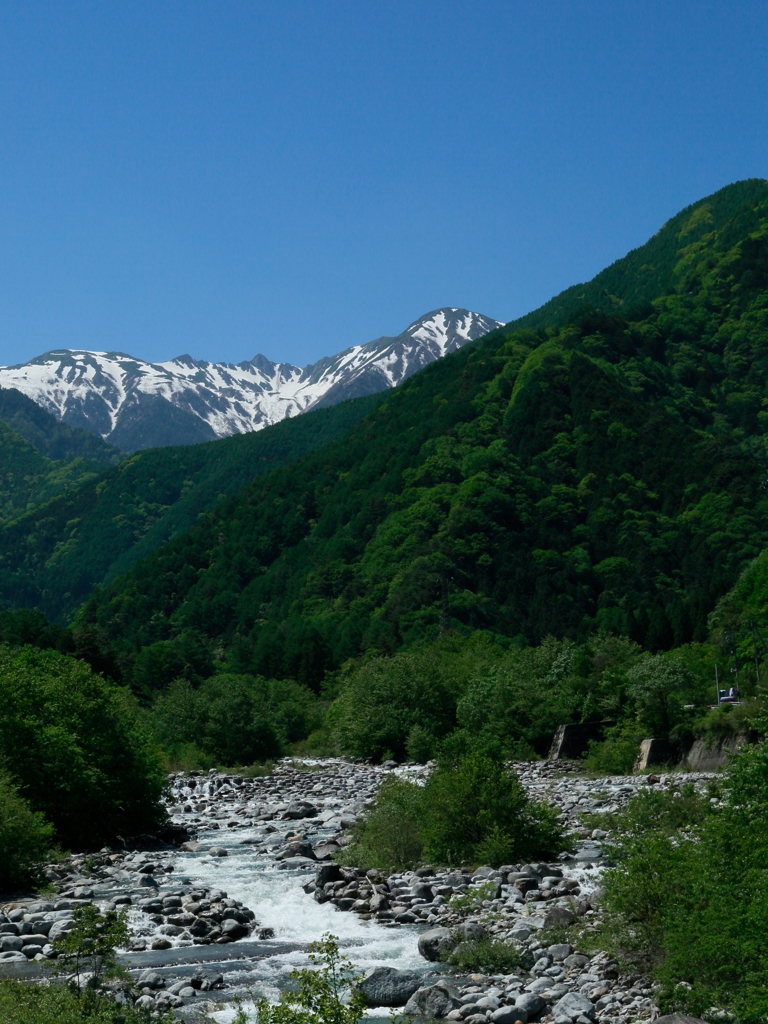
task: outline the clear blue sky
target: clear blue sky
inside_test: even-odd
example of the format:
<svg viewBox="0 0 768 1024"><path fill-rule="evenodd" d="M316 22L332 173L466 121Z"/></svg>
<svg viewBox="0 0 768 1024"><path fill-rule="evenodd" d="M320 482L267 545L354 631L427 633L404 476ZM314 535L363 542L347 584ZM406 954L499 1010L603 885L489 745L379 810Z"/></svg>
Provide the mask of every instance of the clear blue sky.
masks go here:
<svg viewBox="0 0 768 1024"><path fill-rule="evenodd" d="M56 346L119 350L156 360L187 352L200 358L240 361L257 353L302 364L382 334L396 334L422 313L444 304L469 307L505 321L525 313L575 281L584 280L646 239L678 209L736 179L768 174L768 4L749 0L649 2L387 0L354 2L273 0L35 2L7 0L0 8L0 364L17 363Z"/></svg>

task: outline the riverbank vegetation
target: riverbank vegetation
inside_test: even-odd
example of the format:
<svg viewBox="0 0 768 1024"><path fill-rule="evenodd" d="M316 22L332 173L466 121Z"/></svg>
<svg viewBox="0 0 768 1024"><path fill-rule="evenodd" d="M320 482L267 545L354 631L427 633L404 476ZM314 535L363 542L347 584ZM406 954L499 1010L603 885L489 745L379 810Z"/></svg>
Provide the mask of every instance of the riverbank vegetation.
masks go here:
<svg viewBox="0 0 768 1024"><path fill-rule="evenodd" d="M385 781L367 815L356 828L344 858L349 864L360 864L386 871L412 869L424 861L454 866L488 864L495 866L521 861L553 858L569 846L553 809L529 799L512 769L490 750L481 748L469 749L463 742L445 745L424 786L396 778Z"/></svg>
<svg viewBox="0 0 768 1024"><path fill-rule="evenodd" d="M765 981L768 969L764 938L768 922L768 743L742 749L734 756L716 793L695 794L693 787L666 794L651 791L634 799L616 821L620 836L612 853L617 863L604 877L606 924L589 940L600 948L611 948L636 969L653 974L662 988L660 999L664 1010L678 1010L709 1019L729 1018L747 1024L765 1020L768 1009Z"/></svg>

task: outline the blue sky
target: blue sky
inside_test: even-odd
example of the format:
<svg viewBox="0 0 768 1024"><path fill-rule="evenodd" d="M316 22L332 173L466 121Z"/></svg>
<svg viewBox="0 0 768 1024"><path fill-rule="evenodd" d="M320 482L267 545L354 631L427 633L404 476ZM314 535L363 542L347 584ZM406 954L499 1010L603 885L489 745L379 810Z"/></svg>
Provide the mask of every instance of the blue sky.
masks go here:
<svg viewBox="0 0 768 1024"><path fill-rule="evenodd" d="M240 361L258 352L302 365L355 343L403 330L417 315L442 305L466 306L505 321L527 312L572 283L586 279L646 239L678 209L736 179L768 175L768 6L763 2L490 2L249 1L9 2L0 6L0 364L16 363L58 346L118 350L156 361L186 352L200 358Z"/></svg>

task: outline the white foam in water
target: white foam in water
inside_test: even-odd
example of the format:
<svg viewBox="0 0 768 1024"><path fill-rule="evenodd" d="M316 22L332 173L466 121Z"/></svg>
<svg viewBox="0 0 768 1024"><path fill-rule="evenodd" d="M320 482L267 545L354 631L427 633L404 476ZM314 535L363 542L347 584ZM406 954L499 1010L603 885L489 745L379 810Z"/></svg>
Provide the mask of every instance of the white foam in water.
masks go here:
<svg viewBox="0 0 768 1024"><path fill-rule="evenodd" d="M215 832L198 836L201 842L226 847L228 857L209 858L203 853L179 853L175 859L175 873L226 891L229 897L241 901L254 912L260 926L272 928L276 942L306 945L328 933L335 935L359 972L378 965L421 972L431 967L417 952L418 931L412 927L386 928L374 920L361 920L356 913L339 911L332 903L319 904L302 890L302 885L313 878L312 872L279 871L275 862L241 842L254 834L251 829L237 831L237 839ZM306 949L283 952L255 961L248 973L247 983L256 998L265 996L273 1002L278 998L291 970L309 964ZM230 985L243 985L243 979L225 963L219 966ZM227 1008L212 1015L219 1024L227 1024L234 1019L235 1011ZM225 948L234 953L237 943ZM249 999L245 1006L246 1012L253 1006Z"/></svg>

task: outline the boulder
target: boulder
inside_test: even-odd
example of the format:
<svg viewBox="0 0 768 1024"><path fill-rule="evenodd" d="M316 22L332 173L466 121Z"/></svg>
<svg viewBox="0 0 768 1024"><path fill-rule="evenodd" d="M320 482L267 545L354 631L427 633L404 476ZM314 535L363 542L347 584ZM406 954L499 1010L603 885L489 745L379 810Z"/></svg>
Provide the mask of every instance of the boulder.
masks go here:
<svg viewBox="0 0 768 1024"><path fill-rule="evenodd" d="M456 932L463 941L474 941L479 940L485 937L487 933L486 928L480 922L469 920L460 923L456 928Z"/></svg>
<svg viewBox="0 0 768 1024"><path fill-rule="evenodd" d="M221 847L211 847L207 852L209 856L217 858L224 857L228 856L228 852L225 848Z"/></svg>
<svg viewBox="0 0 768 1024"><path fill-rule="evenodd" d="M515 1010L526 1014L526 1020L536 1016L542 1011L546 1004L544 1000L538 993L530 992L526 992L517 997L515 1004Z"/></svg>
<svg viewBox="0 0 768 1024"><path fill-rule="evenodd" d="M375 893L370 900L370 908L371 912L376 913L389 910L390 906L388 899L382 893Z"/></svg>
<svg viewBox="0 0 768 1024"><path fill-rule="evenodd" d="M279 861L289 858L302 857L306 859L315 859L312 845L308 840L303 839L291 841L276 854L275 859Z"/></svg>
<svg viewBox="0 0 768 1024"><path fill-rule="evenodd" d="M337 852L340 848L339 844L331 840L317 843L312 849L313 854L315 858L320 861L330 860L335 852Z"/></svg>
<svg viewBox="0 0 768 1024"><path fill-rule="evenodd" d="M318 889L322 889L325 884L341 880L342 876L340 866L334 863L324 864L317 868L315 876L315 883Z"/></svg>
<svg viewBox="0 0 768 1024"><path fill-rule="evenodd" d="M433 985L420 987L416 990L405 1005L404 1012L405 1016L425 1017L431 1019L443 1017L461 1005L459 992L451 982L442 979Z"/></svg>
<svg viewBox="0 0 768 1024"><path fill-rule="evenodd" d="M590 1019L594 1019L595 1013L595 1008L593 1003L585 996L577 992L569 992L560 999L552 1009L552 1013L555 1018L562 1017L567 1017L574 1020L582 1016L586 1016Z"/></svg>
<svg viewBox="0 0 768 1024"><path fill-rule="evenodd" d="M564 962L573 953L573 947L569 944L561 943L563 944L555 944L548 947L547 954L556 962Z"/></svg>
<svg viewBox="0 0 768 1024"><path fill-rule="evenodd" d="M232 919L227 919L221 924L222 935L226 936L230 939L235 940L245 937L249 934L249 930L247 926L236 920Z"/></svg>
<svg viewBox="0 0 768 1024"><path fill-rule="evenodd" d="M196 852L204 848L201 843L194 841L186 841L181 844L179 848L181 851L188 852Z"/></svg>
<svg viewBox="0 0 768 1024"><path fill-rule="evenodd" d="M283 820L295 820L316 817L318 813L318 808L307 801L300 800L291 802L283 812L281 816Z"/></svg>
<svg viewBox="0 0 768 1024"><path fill-rule="evenodd" d="M544 929L563 926L572 923L575 919L576 915L570 910L564 907L553 907L544 915L543 926Z"/></svg>
<svg viewBox="0 0 768 1024"><path fill-rule="evenodd" d="M138 984L139 988L161 989L165 987L165 980L162 974L151 969L147 969L140 974L138 980Z"/></svg>
<svg viewBox="0 0 768 1024"><path fill-rule="evenodd" d="M426 959L433 962L438 960L443 953L452 951L457 944L451 932L447 928L437 927L424 932L419 938L418 943L419 953Z"/></svg>
<svg viewBox="0 0 768 1024"><path fill-rule="evenodd" d="M370 970L357 986L357 990L364 998L368 1007L403 1007L420 986L420 979L416 974L387 967L380 967Z"/></svg>
<svg viewBox="0 0 768 1024"><path fill-rule="evenodd" d="M495 1024L515 1024L519 1021L523 1024L527 1024L527 1013L513 1006L502 1006L492 1012L490 1020Z"/></svg>
<svg viewBox="0 0 768 1024"><path fill-rule="evenodd" d="M4 935L0 937L0 953L8 953L21 951L23 943L20 937L12 935Z"/></svg>

